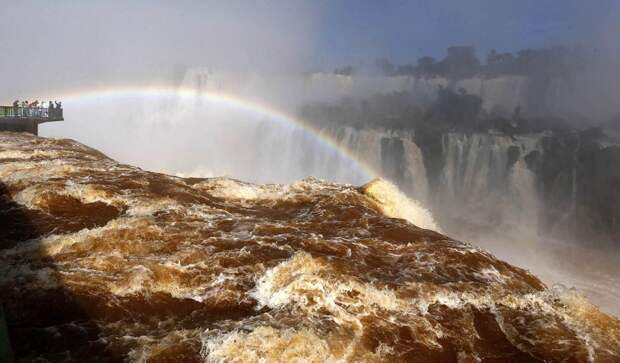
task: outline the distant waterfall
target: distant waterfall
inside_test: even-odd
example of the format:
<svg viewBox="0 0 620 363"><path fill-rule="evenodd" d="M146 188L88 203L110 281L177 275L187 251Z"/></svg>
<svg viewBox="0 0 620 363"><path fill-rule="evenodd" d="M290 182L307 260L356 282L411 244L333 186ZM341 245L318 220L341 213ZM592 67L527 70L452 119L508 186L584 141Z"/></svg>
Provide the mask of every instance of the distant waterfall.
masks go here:
<svg viewBox="0 0 620 363"><path fill-rule="evenodd" d="M335 181L356 184L362 184L368 181L351 162L329 148L320 147L316 139L301 129L274 127L267 122L257 126L255 135L252 139L258 140L254 146L256 151L255 160L247 164L250 168L247 173L253 175L252 180L269 181L294 180L309 176ZM376 175L391 181L408 195L425 204L430 201L430 189L421 149L414 143L414 131L398 131L372 128L358 129L347 127L341 128L325 128L319 131L321 139L334 140L339 149L346 149L352 158L359 161L373 171Z"/></svg>
<svg viewBox="0 0 620 363"><path fill-rule="evenodd" d="M536 226L538 222L539 210L541 204L536 185L536 177L535 173L528 169L526 163L522 157L511 167L508 184L509 190L509 194L514 204L508 206L504 206L508 211L506 219L515 225L530 226Z"/></svg>
<svg viewBox="0 0 620 363"><path fill-rule="evenodd" d="M444 221L464 220L468 223L481 226L498 225L516 226L520 225L536 227L540 204L535 173L528 168L525 157L534 151L540 151L540 136L525 136L511 137L502 135L449 133L443 134L443 165L436 185L430 185L421 150L414 140L415 130L358 129L345 127L341 128L326 128L320 131L335 140L357 158L377 171L382 177L395 183L401 190L430 208ZM353 182L351 172L343 165L333 165L321 155L313 155L307 160L308 172L317 175L329 175L330 180L336 178Z"/></svg>
<svg viewBox="0 0 620 363"><path fill-rule="evenodd" d="M361 170L349 159L344 158L335 148L325 147L319 139L301 128L291 127L275 127L267 122L257 126L254 137L244 141L254 142L254 151L246 166L250 168L249 173L253 180L268 182L294 181L310 176L333 181L356 184L362 184L368 182L368 176L363 174ZM352 136L344 130L341 136L345 139ZM364 156L372 157L372 152L367 152ZM359 142L351 142L352 145Z"/></svg>
<svg viewBox="0 0 620 363"><path fill-rule="evenodd" d="M537 198L535 187L535 178L525 165L524 156L537 148L537 139L532 137L511 138L507 136L484 134L474 134L470 135L450 133L443 136L445 162L440 177L435 200L437 207L451 218L460 218L464 215L480 224L499 223L518 224L532 215L536 215L537 211L528 209L535 207Z"/></svg>
<svg viewBox="0 0 620 363"><path fill-rule="evenodd" d="M349 127L342 128L325 128L321 132L336 140L339 145L347 149L355 158L364 162L382 177L396 183L406 194L425 204L429 199L429 185L421 151L414 141L414 131L398 131L372 128L366 129L356 129Z"/></svg>

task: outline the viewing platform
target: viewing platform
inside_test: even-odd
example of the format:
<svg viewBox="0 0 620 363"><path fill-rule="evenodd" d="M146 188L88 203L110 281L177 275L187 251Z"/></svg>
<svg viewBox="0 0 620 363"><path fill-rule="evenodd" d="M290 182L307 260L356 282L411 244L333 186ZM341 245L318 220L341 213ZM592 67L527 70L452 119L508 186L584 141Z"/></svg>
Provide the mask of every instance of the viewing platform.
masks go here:
<svg viewBox="0 0 620 363"><path fill-rule="evenodd" d="M19 105L17 101L13 106L0 106L0 131L28 132L38 136L38 124L49 122L64 121L62 105L59 103L54 104L50 101L47 107Z"/></svg>

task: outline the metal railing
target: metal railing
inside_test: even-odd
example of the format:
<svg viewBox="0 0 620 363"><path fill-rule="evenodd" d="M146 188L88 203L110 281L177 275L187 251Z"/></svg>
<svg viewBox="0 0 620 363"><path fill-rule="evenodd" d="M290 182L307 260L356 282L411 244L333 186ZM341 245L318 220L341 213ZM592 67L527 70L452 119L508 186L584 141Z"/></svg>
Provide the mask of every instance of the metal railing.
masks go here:
<svg viewBox="0 0 620 363"><path fill-rule="evenodd" d="M36 107L7 106L0 106L0 118L29 118L52 119L63 119L63 112L62 108Z"/></svg>

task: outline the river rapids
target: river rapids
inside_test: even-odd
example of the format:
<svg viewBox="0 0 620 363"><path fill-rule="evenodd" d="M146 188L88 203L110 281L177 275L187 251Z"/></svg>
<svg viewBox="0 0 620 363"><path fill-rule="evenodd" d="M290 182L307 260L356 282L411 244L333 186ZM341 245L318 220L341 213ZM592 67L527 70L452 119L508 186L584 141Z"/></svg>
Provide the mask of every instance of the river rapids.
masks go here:
<svg viewBox="0 0 620 363"><path fill-rule="evenodd" d="M529 272L503 262L482 250L440 234L430 213L383 180L376 180L362 187L330 183L310 178L287 185L257 185L224 178L179 178L120 164L97 151L70 140L47 139L18 133L0 133L0 289L15 360L26 362L279 362L620 362L620 320L603 313L574 290L549 289Z"/></svg>

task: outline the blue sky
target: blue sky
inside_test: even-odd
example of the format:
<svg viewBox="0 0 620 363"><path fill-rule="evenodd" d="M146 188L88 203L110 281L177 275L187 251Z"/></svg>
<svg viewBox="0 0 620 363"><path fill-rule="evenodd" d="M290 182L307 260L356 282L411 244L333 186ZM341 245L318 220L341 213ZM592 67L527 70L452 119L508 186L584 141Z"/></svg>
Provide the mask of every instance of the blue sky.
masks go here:
<svg viewBox="0 0 620 363"><path fill-rule="evenodd" d="M325 1L326 7L321 14L321 33L320 44L322 61L330 62L351 63L383 56L400 63L412 61L423 55L443 56L447 45L474 45L482 58L492 47L502 51L513 51L529 47L541 47L560 44L591 43L612 24L619 20L618 12L620 0L525 0L515 1L493 0L428 0L406 1L364 1L345 0L341 1Z"/></svg>

